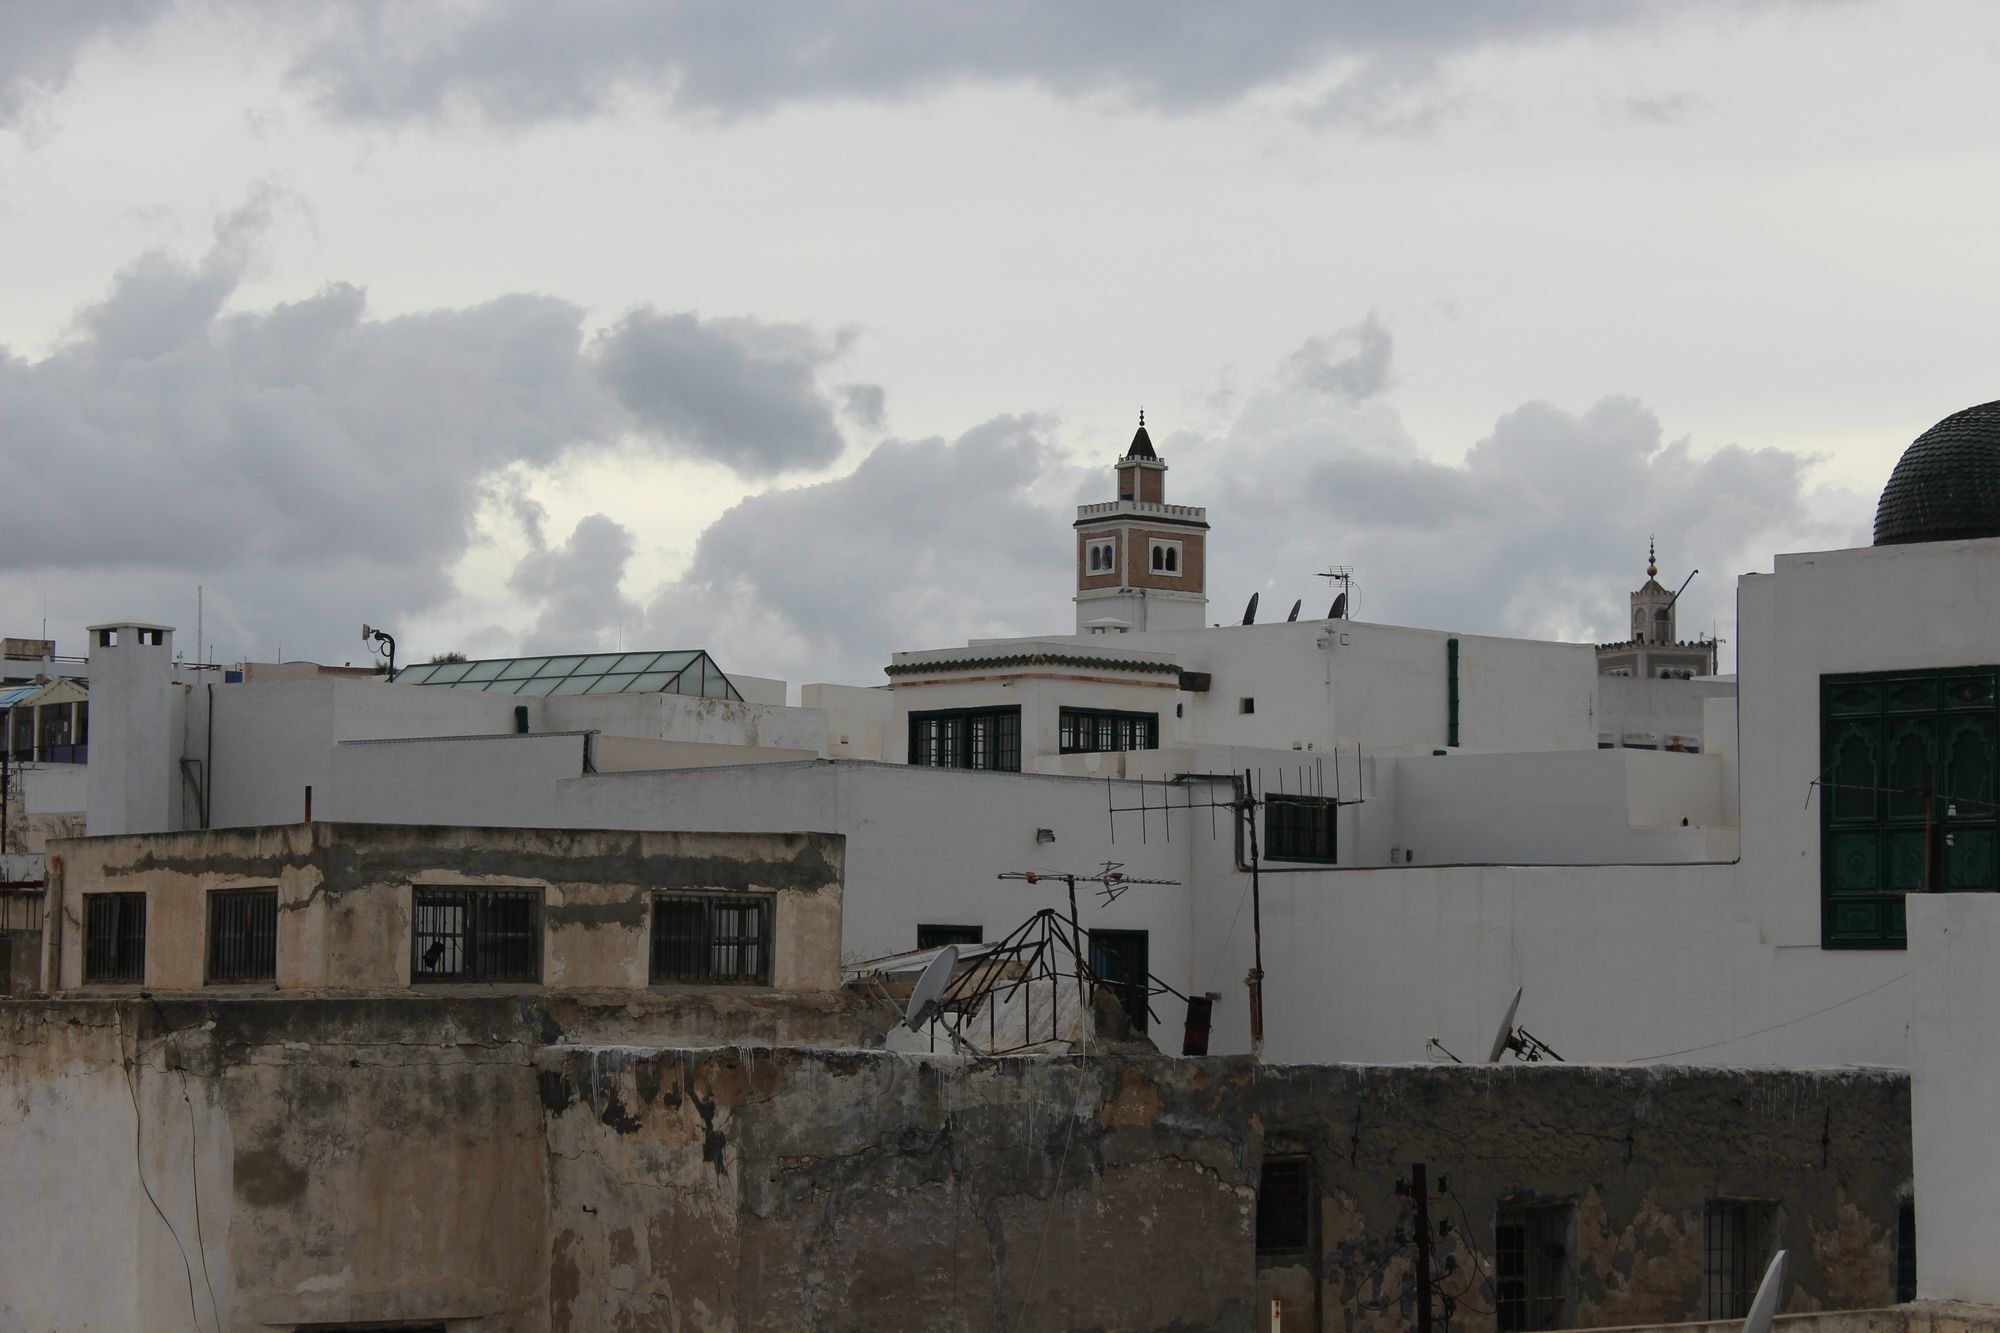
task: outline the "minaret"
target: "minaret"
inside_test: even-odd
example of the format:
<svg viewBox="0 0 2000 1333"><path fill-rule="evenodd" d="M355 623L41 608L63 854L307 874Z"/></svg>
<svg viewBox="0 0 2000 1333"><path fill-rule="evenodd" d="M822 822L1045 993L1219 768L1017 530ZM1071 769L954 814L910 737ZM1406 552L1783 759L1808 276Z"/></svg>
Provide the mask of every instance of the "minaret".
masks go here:
<svg viewBox="0 0 2000 1333"><path fill-rule="evenodd" d="M1654 541L1650 536L1646 583L1630 595L1633 641L1651 645L1670 644L1676 641L1673 595L1657 581L1658 568Z"/></svg>
<svg viewBox="0 0 2000 1333"><path fill-rule="evenodd" d="M1205 540L1208 527L1204 508L1167 504L1163 498L1166 466L1153 447L1141 410L1138 429L1124 455L1116 461L1117 500L1078 506L1077 531L1077 634L1103 634L1200 628L1205 622Z"/></svg>

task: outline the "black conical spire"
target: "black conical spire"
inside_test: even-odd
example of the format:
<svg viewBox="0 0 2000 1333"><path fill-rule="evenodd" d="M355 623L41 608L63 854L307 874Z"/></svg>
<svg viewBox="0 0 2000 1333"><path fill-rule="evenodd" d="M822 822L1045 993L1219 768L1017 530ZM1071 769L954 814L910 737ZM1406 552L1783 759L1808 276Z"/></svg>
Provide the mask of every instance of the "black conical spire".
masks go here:
<svg viewBox="0 0 2000 1333"><path fill-rule="evenodd" d="M1137 458L1157 461L1158 456L1154 449L1145 425L1144 412L1142 407L1139 414L1139 426L1124 457Z"/></svg>

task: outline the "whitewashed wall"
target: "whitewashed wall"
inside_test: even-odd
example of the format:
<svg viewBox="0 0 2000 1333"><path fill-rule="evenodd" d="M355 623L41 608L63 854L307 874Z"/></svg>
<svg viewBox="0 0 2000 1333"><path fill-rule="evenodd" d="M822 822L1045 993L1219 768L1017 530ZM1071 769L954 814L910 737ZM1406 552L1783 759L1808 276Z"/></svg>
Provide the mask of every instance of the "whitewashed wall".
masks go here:
<svg viewBox="0 0 2000 1333"><path fill-rule="evenodd" d="M1920 1249L1918 1298L2000 1305L2000 1269L1994 1265L1994 1222L2000 1215L2000 1164L1992 1150L1996 1106L2000 1106L2000 897L1960 894L1912 897L1907 912L1913 992L1910 1036L1914 1193Z"/></svg>

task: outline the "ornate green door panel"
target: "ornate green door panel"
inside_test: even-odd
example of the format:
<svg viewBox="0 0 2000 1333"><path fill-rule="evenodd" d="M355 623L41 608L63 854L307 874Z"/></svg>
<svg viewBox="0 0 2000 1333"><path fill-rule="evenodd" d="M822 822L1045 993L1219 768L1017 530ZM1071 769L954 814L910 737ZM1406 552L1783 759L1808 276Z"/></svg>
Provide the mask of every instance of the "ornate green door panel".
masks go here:
<svg viewBox="0 0 2000 1333"><path fill-rule="evenodd" d="M2000 886L2000 824L1996 824L1996 768L2000 768L2000 668L1961 668L1822 678L1822 916L1824 948L1900 948L1905 942L1903 894L1924 891L1993 891Z"/></svg>

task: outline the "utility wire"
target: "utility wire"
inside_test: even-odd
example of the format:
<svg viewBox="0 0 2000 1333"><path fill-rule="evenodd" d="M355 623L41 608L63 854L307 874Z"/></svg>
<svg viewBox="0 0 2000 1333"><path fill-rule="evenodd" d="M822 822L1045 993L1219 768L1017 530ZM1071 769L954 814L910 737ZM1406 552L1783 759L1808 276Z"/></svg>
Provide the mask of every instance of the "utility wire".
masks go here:
<svg viewBox="0 0 2000 1333"><path fill-rule="evenodd" d="M135 1113L135 1169L145 1195L174 1240L183 1261L192 1321L198 1333L202 1329L192 1281L192 1267L178 1232L157 1201L145 1177L142 1152L143 1119L134 1083L134 1065L137 1057L124 1057L124 1038L121 1011L114 1010L118 1026L118 1037L127 1088Z"/></svg>
<svg viewBox="0 0 2000 1333"><path fill-rule="evenodd" d="M1910 973L1906 971L1861 992L1795 1018L1717 1041L1672 1051L1634 1058L1628 1063L1641 1063L1665 1059L1727 1045L1794 1025L1824 1014L1866 997L1908 978Z"/></svg>

